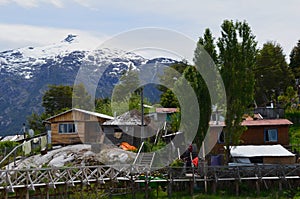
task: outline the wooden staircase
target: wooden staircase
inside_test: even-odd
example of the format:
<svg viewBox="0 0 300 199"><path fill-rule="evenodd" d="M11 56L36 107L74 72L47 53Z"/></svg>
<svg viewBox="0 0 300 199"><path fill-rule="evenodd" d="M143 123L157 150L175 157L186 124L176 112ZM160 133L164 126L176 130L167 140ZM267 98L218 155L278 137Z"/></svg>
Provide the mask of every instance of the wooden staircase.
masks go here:
<svg viewBox="0 0 300 199"><path fill-rule="evenodd" d="M134 168L139 172L150 171L153 164L154 158L155 156L155 152L153 152L145 153L141 152L144 145L144 141L138 151L137 155L133 163Z"/></svg>

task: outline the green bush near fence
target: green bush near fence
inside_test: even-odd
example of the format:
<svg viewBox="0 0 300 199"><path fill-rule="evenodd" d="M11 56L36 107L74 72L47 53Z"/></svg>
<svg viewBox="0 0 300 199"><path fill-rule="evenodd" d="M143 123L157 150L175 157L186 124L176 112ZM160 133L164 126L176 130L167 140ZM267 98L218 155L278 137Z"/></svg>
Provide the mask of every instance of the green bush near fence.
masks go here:
<svg viewBox="0 0 300 199"><path fill-rule="evenodd" d="M12 141L1 141L0 144L0 150L7 148L13 148L18 145L18 142Z"/></svg>

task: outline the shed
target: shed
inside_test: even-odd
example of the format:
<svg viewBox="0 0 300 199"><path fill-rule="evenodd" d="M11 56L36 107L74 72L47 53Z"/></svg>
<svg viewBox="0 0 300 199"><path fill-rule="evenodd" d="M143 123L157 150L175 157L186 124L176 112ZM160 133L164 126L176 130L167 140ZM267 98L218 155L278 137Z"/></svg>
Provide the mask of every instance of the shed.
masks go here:
<svg viewBox="0 0 300 199"><path fill-rule="evenodd" d="M80 109L76 108L71 109L66 111L58 114L47 119L46 118L46 122L50 124L51 128L51 141L53 145L61 144L65 145L66 144L87 143L90 143L99 141L102 132L103 132L101 128L101 124L108 120L114 119L113 117L103 114Z"/></svg>
<svg viewBox="0 0 300 199"><path fill-rule="evenodd" d="M151 121L149 117L144 117L144 124L142 127L142 116L140 112L136 110L132 110L130 111L123 113L125 114L120 115L113 119L105 122L102 125L106 138L107 138L113 143L111 144L117 145L123 142L126 142L136 147L138 147L141 143L141 138L146 137L150 137L154 135L155 135L156 131L151 127L150 122Z"/></svg>
<svg viewBox="0 0 300 199"><path fill-rule="evenodd" d="M275 164L291 164L295 163L295 154L292 153L286 149L282 146L278 144L279 145L250 145L236 146L232 146L230 152L231 156L237 161L235 162L239 162L238 159L249 159L251 163Z"/></svg>

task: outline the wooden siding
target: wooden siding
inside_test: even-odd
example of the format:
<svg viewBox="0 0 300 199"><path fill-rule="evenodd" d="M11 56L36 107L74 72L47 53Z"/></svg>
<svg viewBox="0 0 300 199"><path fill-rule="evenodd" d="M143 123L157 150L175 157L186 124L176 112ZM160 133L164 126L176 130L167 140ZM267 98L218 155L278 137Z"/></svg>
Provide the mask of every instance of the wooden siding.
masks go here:
<svg viewBox="0 0 300 199"><path fill-rule="evenodd" d="M102 131L101 130L100 126L103 122L107 121L107 119L98 117L88 114L73 110L64 114L54 117L49 120L51 123L52 144L57 145L62 144L64 145L80 143L89 143L96 142L98 141ZM77 132L75 133L59 133L59 124L63 124L65 123L75 123L77 128Z"/></svg>
<svg viewBox="0 0 300 199"><path fill-rule="evenodd" d="M293 157L263 157L263 163L266 164L292 164L296 163L296 159L295 156Z"/></svg>
<svg viewBox="0 0 300 199"><path fill-rule="evenodd" d="M246 128L248 128L241 136L240 141L241 139L240 145L267 145L272 144L270 145L279 144L285 146L289 145L289 133L288 135L289 126L287 125L274 125L270 126L250 126ZM276 142L265 142L265 137L264 139L266 129L277 129L278 135L278 141ZM213 148L211 151L211 154L224 154L224 144L220 143L217 143Z"/></svg>
<svg viewBox="0 0 300 199"><path fill-rule="evenodd" d="M79 134L81 133L59 133L59 124L61 123L52 123L51 126L51 138L52 144L56 145L59 144L64 144L62 145L69 144L82 143L81 137L83 136ZM79 132L82 128L83 123L77 123L77 131Z"/></svg>
<svg viewBox="0 0 300 199"><path fill-rule="evenodd" d="M272 144L272 145L276 144L280 144L284 146L289 145L289 139L288 130L288 126L286 125L284 126L254 126L248 127L247 131L243 133L240 139L241 139L241 144L254 145L265 145ZM277 129L278 134L277 135L278 141L276 142L266 142L265 139L265 130L267 130L268 129Z"/></svg>

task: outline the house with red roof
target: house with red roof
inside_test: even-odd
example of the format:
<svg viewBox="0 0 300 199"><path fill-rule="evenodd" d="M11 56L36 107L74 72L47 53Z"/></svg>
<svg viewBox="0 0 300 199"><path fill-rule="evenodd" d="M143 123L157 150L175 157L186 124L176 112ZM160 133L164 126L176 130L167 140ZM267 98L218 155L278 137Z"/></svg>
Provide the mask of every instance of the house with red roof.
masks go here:
<svg viewBox="0 0 300 199"><path fill-rule="evenodd" d="M245 119L242 123L242 125L247 127L247 130L240 136L239 146L248 145L260 146L267 145L281 145L286 148L289 146L289 126L293 123L286 119L265 119L258 114L255 114L254 117L245 117ZM223 128L218 128L217 141L213 148L210 152L210 154L215 155L220 154L224 154L225 136L223 129L227 127L222 122L217 125Z"/></svg>

